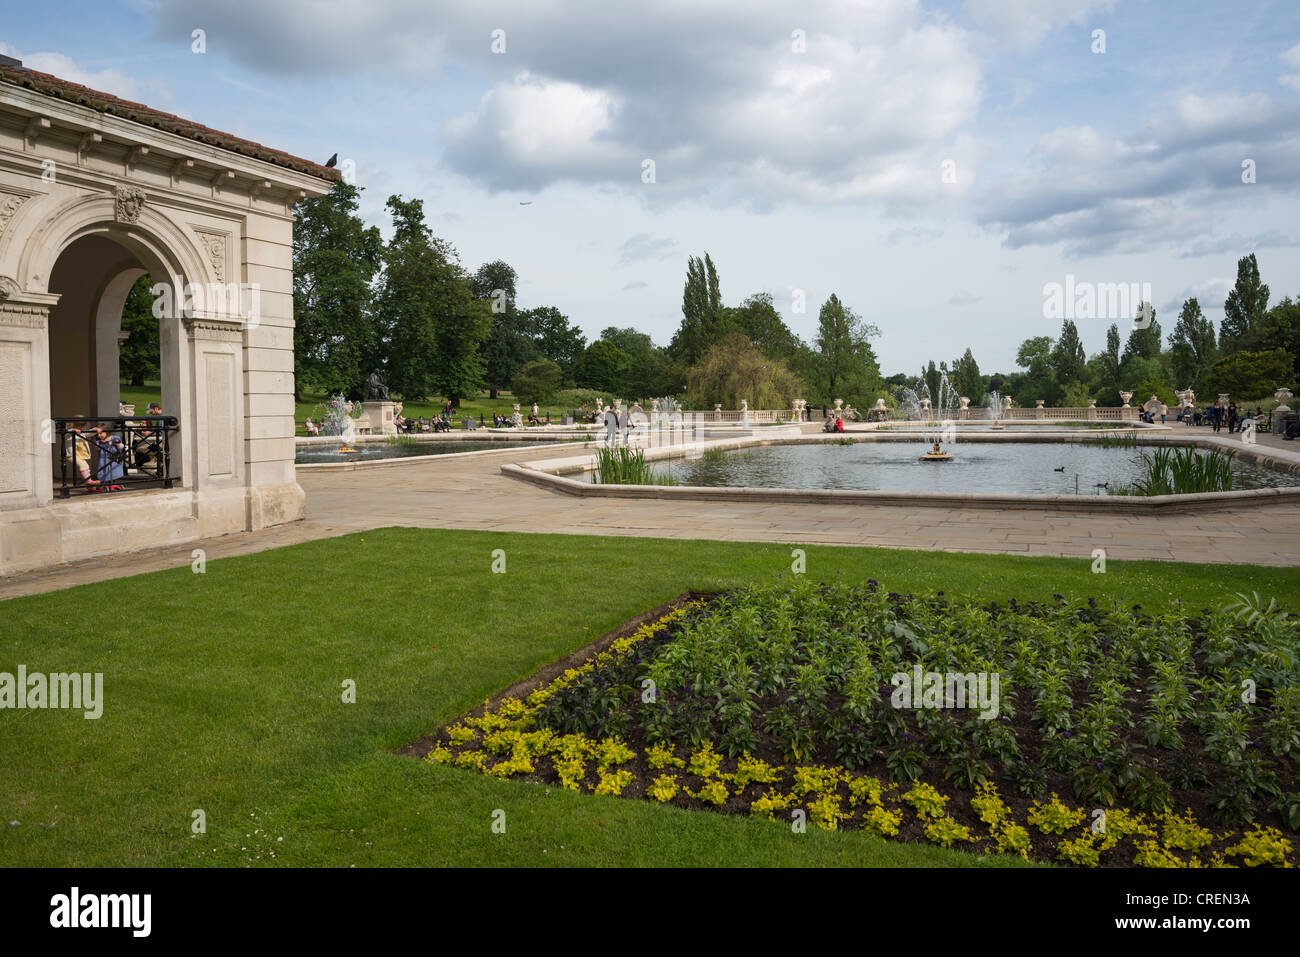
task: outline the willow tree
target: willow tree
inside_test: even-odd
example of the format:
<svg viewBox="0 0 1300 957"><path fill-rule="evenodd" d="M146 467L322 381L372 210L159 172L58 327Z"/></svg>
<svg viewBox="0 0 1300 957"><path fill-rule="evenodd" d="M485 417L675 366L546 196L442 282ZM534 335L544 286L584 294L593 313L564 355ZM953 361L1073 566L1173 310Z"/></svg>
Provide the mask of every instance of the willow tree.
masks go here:
<svg viewBox="0 0 1300 957"><path fill-rule="evenodd" d="M804 383L789 368L784 360L767 356L743 334L733 332L706 350L700 362L688 371L687 395L692 401L708 405L721 404L726 408L737 409L744 399L751 409L783 409L789 407L793 399L801 397L805 390Z"/></svg>

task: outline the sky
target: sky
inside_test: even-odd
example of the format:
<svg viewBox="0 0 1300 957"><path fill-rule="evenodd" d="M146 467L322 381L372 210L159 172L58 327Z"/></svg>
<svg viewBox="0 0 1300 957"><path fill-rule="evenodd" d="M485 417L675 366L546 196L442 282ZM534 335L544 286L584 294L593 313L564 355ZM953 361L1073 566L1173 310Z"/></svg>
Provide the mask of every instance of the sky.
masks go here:
<svg viewBox="0 0 1300 957"><path fill-rule="evenodd" d="M665 345L678 325L688 256L711 254L727 305L767 291L796 335L812 340L819 306L832 292L881 332L874 345L886 375L973 352L984 373L1013 371L1020 341L1059 333L1061 321L1045 307L1049 284L1146 284L1166 336L1185 298L1195 295L1217 328L1239 257L1254 252L1274 300L1300 294L1300 9L1295 0L948 0L658 0L440 0L45 0L37 5L1 0L0 52L41 70L317 161L334 154L362 191L362 215L389 233L384 201L393 193L422 198L431 230L454 245L467 269L502 258L519 272L519 306L556 305L594 339L605 326L635 326ZM1131 319L1102 314L1075 319L1088 353L1100 351L1110 322Z"/></svg>

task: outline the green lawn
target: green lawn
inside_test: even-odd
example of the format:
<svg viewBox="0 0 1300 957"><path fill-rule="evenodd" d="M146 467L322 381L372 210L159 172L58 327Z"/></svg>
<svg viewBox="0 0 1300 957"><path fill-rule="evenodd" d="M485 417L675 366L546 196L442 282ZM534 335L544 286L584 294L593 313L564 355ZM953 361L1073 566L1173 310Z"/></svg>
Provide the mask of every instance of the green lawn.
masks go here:
<svg viewBox="0 0 1300 957"><path fill-rule="evenodd" d="M388 529L209 563L203 576L184 568L10 601L0 605L0 671L104 671L106 702L97 722L68 711L0 711L0 863L7 865L420 865L649 864L950 865L1003 863L924 846L888 843L857 832L793 834L785 824L691 812L630 800L582 795L430 765L392 753L506 686L636 614L692 588L709 589L790 573L789 545ZM1027 598L1096 596L1157 609L1184 595L1196 607L1267 583L1269 593L1295 607L1300 570L1110 562L1105 575L1093 575L1088 561L808 546L807 569L812 577L876 578L890 590ZM207 835L191 836L192 810L206 811ZM356 680L357 704L340 702L343 680ZM507 574L491 574L492 550L506 552ZM506 811L506 834L490 829L495 809Z"/></svg>

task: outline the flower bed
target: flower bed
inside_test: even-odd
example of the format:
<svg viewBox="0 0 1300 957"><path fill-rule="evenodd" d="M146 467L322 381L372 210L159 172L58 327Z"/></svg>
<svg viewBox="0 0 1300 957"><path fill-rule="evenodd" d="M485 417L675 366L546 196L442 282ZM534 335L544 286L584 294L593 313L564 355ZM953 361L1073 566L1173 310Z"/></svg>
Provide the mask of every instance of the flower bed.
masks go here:
<svg viewBox="0 0 1300 957"><path fill-rule="evenodd" d="M1294 866L1298 861L1292 832L1300 825L1300 795L1295 793L1300 745L1300 633L1295 620L1254 598L1194 616L1087 605L995 603L886 594L877 586L824 585L798 578L793 584L749 587L676 608L522 698L511 697L442 729L426 759L498 776L550 782L572 790L759 816L831 829L854 826L888 838L1086 866Z"/></svg>

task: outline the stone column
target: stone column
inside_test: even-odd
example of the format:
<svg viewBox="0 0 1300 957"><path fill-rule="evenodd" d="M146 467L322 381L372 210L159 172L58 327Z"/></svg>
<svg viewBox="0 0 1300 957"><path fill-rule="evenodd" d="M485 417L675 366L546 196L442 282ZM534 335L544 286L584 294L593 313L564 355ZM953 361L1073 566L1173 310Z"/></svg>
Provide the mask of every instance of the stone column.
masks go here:
<svg viewBox="0 0 1300 957"><path fill-rule="evenodd" d="M0 511L48 504L52 498L53 475L59 461L50 419L50 398L48 321L50 309L60 299L57 295L21 293L15 281L0 276Z"/></svg>
<svg viewBox="0 0 1300 957"><path fill-rule="evenodd" d="M192 402L182 402L179 408L164 407L165 414L178 416L183 439L185 484L197 493L195 500L201 537L245 530L247 518L247 498L245 486L244 333L241 322L209 317L185 319L183 323L187 340Z"/></svg>

